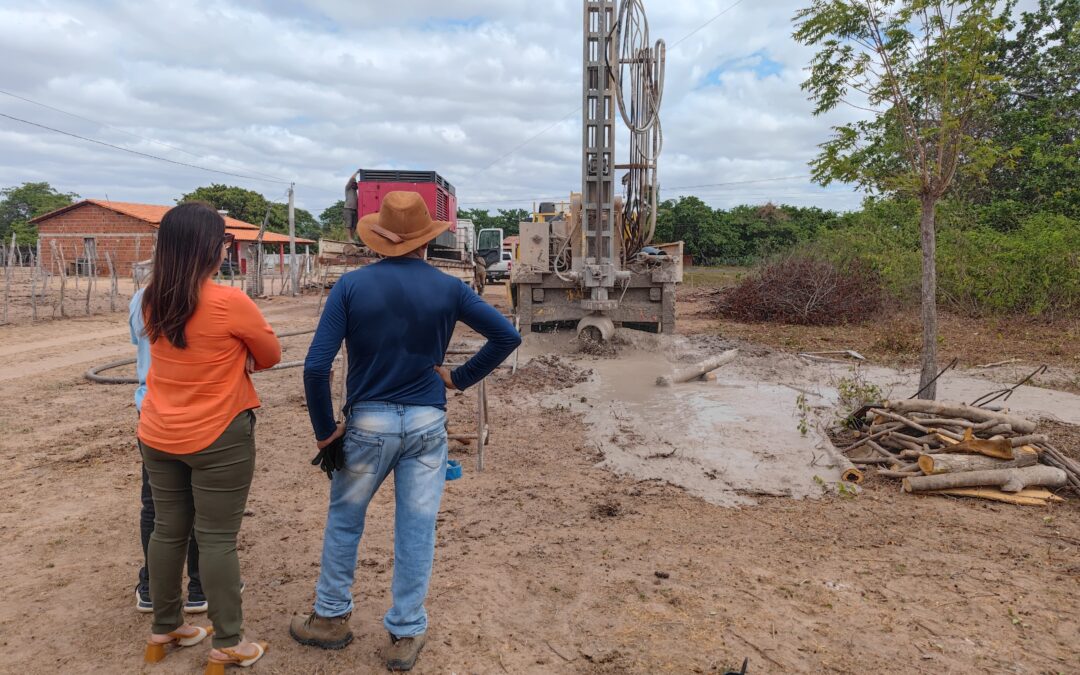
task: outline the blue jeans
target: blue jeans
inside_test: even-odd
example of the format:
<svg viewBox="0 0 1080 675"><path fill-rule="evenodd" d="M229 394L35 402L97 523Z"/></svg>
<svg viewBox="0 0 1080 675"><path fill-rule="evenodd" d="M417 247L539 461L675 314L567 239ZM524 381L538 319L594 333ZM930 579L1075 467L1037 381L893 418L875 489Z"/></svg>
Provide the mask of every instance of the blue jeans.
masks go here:
<svg viewBox="0 0 1080 675"><path fill-rule="evenodd" d="M438 408L362 402L354 406L348 419L344 448L346 468L333 475L319 578L316 591L315 612L322 617L338 617L353 611L352 587L357 563L357 550L364 528L367 507L386 477L393 471L395 491L394 566L392 584L393 606L384 618L384 626L394 637L403 638L425 633L428 619L424 605L433 566L436 521L444 485L448 446L445 426L446 412Z"/></svg>

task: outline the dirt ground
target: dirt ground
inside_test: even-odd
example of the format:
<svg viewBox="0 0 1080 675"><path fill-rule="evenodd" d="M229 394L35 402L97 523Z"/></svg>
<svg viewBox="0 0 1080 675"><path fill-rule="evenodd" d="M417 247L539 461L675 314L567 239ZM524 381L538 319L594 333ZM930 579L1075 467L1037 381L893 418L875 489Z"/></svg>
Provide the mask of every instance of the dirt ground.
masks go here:
<svg viewBox="0 0 1080 675"><path fill-rule="evenodd" d="M1062 317L1050 322L1026 317L976 318L942 310L939 314L939 360L942 367L954 358L959 358L959 369L1017 382L1044 363L1050 368L1033 383L1080 395L1080 317ZM910 368L918 365L921 346L921 325L917 310L896 310L880 321L850 326L801 326L764 323L744 323L717 319L711 310L714 288L684 288L680 296L681 331L693 333L707 332L771 347L792 353L852 349L879 365ZM731 275L718 279L723 284L730 283Z"/></svg>
<svg viewBox="0 0 1080 675"><path fill-rule="evenodd" d="M490 390L493 435L482 474L468 449L453 453L465 466L464 479L448 483L440 520L436 563L428 604L432 629L416 673L709 673L733 667L749 657L751 673L804 672L879 673L1080 673L1080 512L1075 501L1044 509L902 495L894 484L870 482L859 496L799 500L767 498L754 507L720 508L657 480L640 481L601 469L581 417L566 409L539 406L584 369L571 355L493 377ZM5 469L0 475L0 671L24 673L201 672L207 648L186 649L147 669L140 661L150 619L133 611L133 590L141 557L138 544L139 470L131 387L94 385L80 377L88 366L132 355L122 314L0 327L0 457ZM256 376L262 402L258 426L258 466L240 542L247 635L271 644L256 673L379 673L392 560L392 485L385 486L370 509L356 581L355 643L338 653L300 647L287 636L288 617L311 608L329 486L325 477L308 463L314 452L298 368ZM279 332L313 326L316 300L266 300L261 307ZM475 394L463 393L450 401L452 428L465 430L474 416ZM285 338L286 360L303 358L307 337ZM1075 428L1063 425L1052 433L1075 451ZM683 324L693 332L716 330L693 318Z"/></svg>

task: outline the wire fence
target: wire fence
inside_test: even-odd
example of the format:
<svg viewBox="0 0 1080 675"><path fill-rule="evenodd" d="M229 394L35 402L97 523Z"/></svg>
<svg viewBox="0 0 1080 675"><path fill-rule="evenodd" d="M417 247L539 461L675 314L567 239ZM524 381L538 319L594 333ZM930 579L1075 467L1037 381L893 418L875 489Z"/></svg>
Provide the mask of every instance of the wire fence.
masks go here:
<svg viewBox="0 0 1080 675"><path fill-rule="evenodd" d="M39 241L33 246L18 246L14 238L0 247L0 270L2 274L2 297L0 301L0 325L32 322L126 311L133 295L148 282L151 271L149 260L140 262L118 261L110 251L99 252L92 244L63 245L55 240ZM251 297L293 295L288 258L251 246L245 252L244 265L237 261L224 264L215 276L216 283L242 288ZM315 255L305 251L297 254L299 292L316 292L321 285L315 266Z"/></svg>

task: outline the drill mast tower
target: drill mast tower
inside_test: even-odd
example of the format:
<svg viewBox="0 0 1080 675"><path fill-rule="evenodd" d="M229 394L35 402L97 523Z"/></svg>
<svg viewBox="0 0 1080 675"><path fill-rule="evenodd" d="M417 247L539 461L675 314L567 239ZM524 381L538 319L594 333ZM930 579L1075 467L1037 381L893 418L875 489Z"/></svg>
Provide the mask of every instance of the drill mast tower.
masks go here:
<svg viewBox="0 0 1080 675"><path fill-rule="evenodd" d="M657 201L657 161L662 145L659 110L662 97L666 46L662 40L651 45L642 0L583 0L583 52L581 193L572 195L570 212L561 220L521 224L521 241L511 287L523 332L539 324L578 320L578 332L587 332L595 339L608 339L617 324L665 332L674 331L675 284L682 280L681 243L650 248L655 229ZM627 164L615 164L615 131L617 114L630 130L630 158ZM623 197L616 197L615 175L618 170L627 170L622 179Z"/></svg>

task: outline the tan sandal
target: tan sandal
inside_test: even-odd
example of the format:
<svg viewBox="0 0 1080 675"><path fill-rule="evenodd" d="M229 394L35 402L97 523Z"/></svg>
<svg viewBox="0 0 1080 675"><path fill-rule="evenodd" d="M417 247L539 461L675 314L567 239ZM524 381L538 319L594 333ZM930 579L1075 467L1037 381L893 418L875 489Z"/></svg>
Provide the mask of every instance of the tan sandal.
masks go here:
<svg viewBox="0 0 1080 675"><path fill-rule="evenodd" d="M250 644L255 645L257 652L255 656L249 657L243 655L230 648L219 648L216 650L224 654L229 658L225 659L221 659L210 656L207 667L205 671L205 675L224 675L226 666L234 665L245 668L251 667L264 655L268 646L266 642L254 642Z"/></svg>
<svg viewBox="0 0 1080 675"><path fill-rule="evenodd" d="M166 634L171 638L169 642L158 643L148 639L143 660L147 663L157 663L164 659L167 653L166 648L171 645L182 647L188 647L197 645L214 632L212 628L205 628L197 626L191 626L197 630L194 635L184 635L176 631Z"/></svg>

